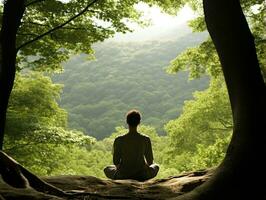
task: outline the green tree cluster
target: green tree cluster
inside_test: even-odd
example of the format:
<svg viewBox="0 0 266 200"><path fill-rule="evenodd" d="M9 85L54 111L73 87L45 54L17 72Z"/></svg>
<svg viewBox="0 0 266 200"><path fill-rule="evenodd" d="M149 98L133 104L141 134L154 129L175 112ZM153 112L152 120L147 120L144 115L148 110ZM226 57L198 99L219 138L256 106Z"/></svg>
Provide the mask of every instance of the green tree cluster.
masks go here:
<svg viewBox="0 0 266 200"><path fill-rule="evenodd" d="M226 87L223 79L213 79L210 83L210 87L204 91L194 93L194 100L186 101L183 108L183 112L179 118L170 121L166 124L165 128L170 138L171 143L170 146L170 150L168 156L173 158L169 160L169 165L172 166L181 171L186 171L209 167L217 166L224 157L226 149L231 137L232 127L232 116Z"/></svg>
<svg viewBox="0 0 266 200"><path fill-rule="evenodd" d="M6 133L4 150L26 166L31 170L36 171L41 174L49 174L57 168L59 164L55 161L62 159L69 148L76 147L76 146L90 149L95 140L94 138L84 135L82 132L74 130L70 130L67 125L67 112L58 106L57 100L60 96L62 86L58 84L54 84L49 77L37 72L18 73L10 101L7 116Z"/></svg>

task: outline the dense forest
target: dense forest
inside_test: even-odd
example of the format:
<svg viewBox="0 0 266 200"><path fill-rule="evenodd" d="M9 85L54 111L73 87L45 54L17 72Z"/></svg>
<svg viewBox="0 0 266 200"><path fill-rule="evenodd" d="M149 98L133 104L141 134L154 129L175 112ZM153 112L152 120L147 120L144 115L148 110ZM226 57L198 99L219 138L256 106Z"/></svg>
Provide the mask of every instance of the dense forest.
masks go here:
<svg viewBox="0 0 266 200"><path fill-rule="evenodd" d="M64 73L55 76L54 80L64 85L63 92L60 103L61 106L66 109L69 114L69 126L99 139L109 136L115 130L114 128L125 124L124 116L129 109L136 108L142 111L145 124L155 127L157 131L160 135L165 134L163 127L166 122L179 116L181 112L184 101L192 98L192 91L206 89L208 82L208 77L195 80L188 81L188 72L181 72L177 74L167 74L165 68L175 56L186 48L199 44L206 37L206 33L200 34L189 33L185 36L173 40L165 41L161 40L154 41L123 43L117 41L100 43L94 46L96 61L86 60L87 56L83 55L74 57L68 62L64 64Z"/></svg>
<svg viewBox="0 0 266 200"><path fill-rule="evenodd" d="M67 111L59 107L58 102L62 89L62 85L53 83L50 77L38 72L28 72L18 74L12 94L7 117L7 135L5 138L5 151L14 157L25 166L36 173L40 175L77 174L86 174L104 177L102 169L112 162L112 145L115 137L127 132L125 126L117 126L110 136L99 141L90 136L86 136L83 132L68 128ZM160 136L154 127L145 124L145 116L139 131L149 136L152 141L155 159L155 162L159 163L161 167L158 177L165 177L185 171L212 166L218 164L223 157L228 142L230 138L231 123L231 119L229 103L226 97L226 89L223 82L218 80L210 82L210 88L203 91L194 93L194 99L186 101L181 115L178 119L172 120L165 125L166 136Z"/></svg>
<svg viewBox="0 0 266 200"><path fill-rule="evenodd" d="M19 65L16 69L16 77L8 107L4 143L4 151L13 157L30 170L38 175L81 174L104 177L103 170L104 166L112 163L112 145L115 137L127 132L124 120L125 113L132 108L138 108L143 114L143 119L139 131L151 137L155 160L161 167L158 177L164 177L191 170L217 166L223 158L233 129L232 115L226 87L218 57L212 42L206 35L206 28L202 14L189 23L194 32L203 32L199 34L187 34L177 40L152 41L139 43L119 43L112 41L100 43L117 32L127 32L128 28L117 19L127 17L137 21L138 17L132 5L126 3L121 5L130 10L113 7L111 15L104 15L100 12L110 12L109 5L98 5L100 18L107 21L111 19L114 26L109 29L100 28L94 24L90 24L90 37L85 37L86 33L78 32L75 26L70 35L67 31L74 27L67 27L62 31L50 37L45 37L33 45L21 50L17 58ZM263 25L265 6L261 1L248 3L244 0L243 9L249 16L249 23L254 34L262 74L265 80L265 31ZM19 44L23 47L25 37L33 37L32 34L24 34L32 28L26 24L32 18L28 17L24 21L18 40ZM40 6L43 15L54 12L62 17L62 13L56 11L54 4L47 5L47 10ZM38 20L31 24L42 27L38 31L46 30L47 26L37 25L43 16L35 16ZM55 24L62 19L49 14L49 19ZM193 9L200 13L202 7L194 3ZM64 72L60 74L53 73L62 69L58 64L63 64ZM95 60L89 60L92 56L92 48L95 52ZM82 20L75 20L76 25L81 25ZM56 1L58 8L65 5ZM256 10L252 9L254 5L260 5ZM58 35L62 36L57 42ZM115 15L119 11L122 15ZM69 59L72 54L77 54ZM31 14L36 12L32 9ZM69 38L73 39L68 43ZM68 48L73 50L68 52Z"/></svg>
<svg viewBox="0 0 266 200"><path fill-rule="evenodd" d="M39 72L31 72L27 70L18 73L12 94L7 119L7 134L5 142L5 150L34 172L41 175L74 174L89 174L104 177L102 169L112 162L112 146L115 136L127 133L124 116L126 111L132 107L139 108L143 113L143 121L139 131L151 137L156 162L162 167L157 177L164 177L190 170L209 167L218 164L223 157L229 139L232 126L230 109L225 86L221 78L217 78L209 83L209 77L188 81L189 77L188 71L175 74L166 74L167 66L174 55L173 51L176 44L172 41L167 42L148 42L136 44L103 43L95 47L95 52L96 61L86 60L86 55L80 55L72 58L69 62L65 63L65 72L52 76L58 83L54 83L49 75ZM185 37L191 46L200 42L205 35L196 35L190 34ZM94 118L100 122L95 125L95 132L91 131L87 134L86 127L92 129L87 123ZM181 51L186 47L182 39L179 46ZM162 135L159 130L163 130L167 133ZM159 53L164 51L164 56ZM192 79L194 74L189 74ZM103 135L97 136L102 131ZM59 105L65 105L65 109ZM98 129L97 125L103 127ZM196 90L204 90L200 92Z"/></svg>

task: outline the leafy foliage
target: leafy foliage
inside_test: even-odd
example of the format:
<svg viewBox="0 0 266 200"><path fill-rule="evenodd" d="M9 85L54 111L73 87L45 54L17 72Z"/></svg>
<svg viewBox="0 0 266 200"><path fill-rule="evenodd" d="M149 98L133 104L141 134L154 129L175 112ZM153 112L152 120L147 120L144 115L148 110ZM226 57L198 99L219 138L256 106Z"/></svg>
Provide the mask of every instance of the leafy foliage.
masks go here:
<svg viewBox="0 0 266 200"><path fill-rule="evenodd" d="M85 135L81 132L74 130L68 130L67 125L67 115L66 111L59 107L56 101L59 97L61 90L61 85L57 84L53 84L50 78L41 74L42 73L34 73L18 74L16 79L14 88L11 97L7 116L6 133L4 150L15 157L19 161L29 167L30 170L37 171L41 174L50 174L55 167L56 158L64 157L64 154L60 155L60 150L67 151L67 147L77 146L90 149L95 140L94 138Z"/></svg>
<svg viewBox="0 0 266 200"><path fill-rule="evenodd" d="M223 138L218 138L215 142L214 144L206 146L202 144L198 144L197 146L197 150L193 157L192 156L191 161L188 165L190 170L194 170L210 168L214 166L218 166L222 161L225 156L225 153L231 138L231 135L229 135Z"/></svg>
<svg viewBox="0 0 266 200"><path fill-rule="evenodd" d="M168 68L168 73L174 73L183 70L190 70L190 78L197 78L207 73L213 77L216 77L223 74L222 73L220 65L216 51L212 42L210 38L209 38L198 46L199 47L189 48L181 54L176 57L171 63ZM266 73L265 52L266 47L265 38L265 14L266 6L264 1L260 0L246 1L248 0L242 0L241 3L243 9L246 15L253 34L254 35L257 51L257 53L264 78L266 77ZM190 22L190 26L193 28L194 32L201 32L206 31L206 27L203 15L201 2L195 0L191 0L190 4L191 4L193 8L200 16Z"/></svg>
<svg viewBox="0 0 266 200"><path fill-rule="evenodd" d="M17 76L11 98L9 102L9 107L7 117L7 130L8 135L17 137L21 134L25 134L17 130L22 130L26 133L29 130L37 129L41 126L47 126L66 127L67 115L66 111L60 108L56 101L59 97L63 85L53 84L50 78L39 73L27 73L25 74L17 74Z"/></svg>
<svg viewBox="0 0 266 200"><path fill-rule="evenodd" d="M230 105L225 85L222 79L215 79L210 83L210 87L206 90L201 92L197 92L194 94L195 100L191 100L186 102L183 108L183 112L179 118L170 121L165 127L168 133L171 138L172 144L175 148L175 152L180 153L187 151L196 151L196 144L202 144L209 145L214 143L217 138L224 138L232 129L232 119Z"/></svg>
<svg viewBox="0 0 266 200"><path fill-rule="evenodd" d="M83 52L91 55L93 52L91 45L96 42L101 41L111 36L116 32L126 32L130 30L122 20L125 19L132 21L140 22L138 14L133 7L134 2L122 1L92 1L90 2L82 0L77 1L73 0L66 3L54 0L48 0L34 3L28 2L26 13L23 18L23 22L19 30L17 41L17 47L20 51L19 52L18 61L27 63L27 67L38 68L45 65L45 69L55 69L59 67L61 62L67 60L70 54ZM64 26L57 29L55 28L77 15L84 10L89 5L90 5L83 14L73 20ZM35 40L38 36L54 29L55 30L41 38L28 45L23 46L27 42Z"/></svg>
<svg viewBox="0 0 266 200"><path fill-rule="evenodd" d="M166 70L170 73L173 73L184 70L189 71L191 79L198 78L207 73L213 77L217 77L217 76L221 75L221 69L218 56L216 53L215 48L211 40L209 38L208 40L202 43L197 47L189 48L173 60L172 60L168 69Z"/></svg>
<svg viewBox="0 0 266 200"><path fill-rule="evenodd" d="M118 0L72 0L68 1L52 0L26 0L25 8L26 8L17 36L17 49L18 53L17 58L19 69L27 68L50 71L61 69L61 65L62 61L66 61L71 54L84 53L92 57L93 51L91 45L97 42L100 42L112 36L117 32L125 33L131 31L129 27L129 22L143 25L147 24L141 17L142 13L136 10L136 4L141 3L146 3L150 5L157 5L164 9L165 12L171 13L175 13L183 4L172 1L150 0L134 0L130 1ZM3 2L0 2L0 18L2 18Z"/></svg>

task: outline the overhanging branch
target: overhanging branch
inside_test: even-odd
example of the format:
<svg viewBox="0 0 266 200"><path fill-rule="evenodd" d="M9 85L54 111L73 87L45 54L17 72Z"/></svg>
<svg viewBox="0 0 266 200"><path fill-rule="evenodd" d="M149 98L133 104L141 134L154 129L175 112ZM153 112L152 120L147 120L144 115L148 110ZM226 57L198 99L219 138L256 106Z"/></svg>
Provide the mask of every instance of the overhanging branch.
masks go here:
<svg viewBox="0 0 266 200"><path fill-rule="evenodd" d="M26 22L23 23L26 24L30 24L42 27L45 27L52 28L50 25L38 23L38 22L29 21L29 22L24 23ZM69 27L61 27L61 29L76 30L81 30L86 31L87 29L86 28L71 26L67 26Z"/></svg>
<svg viewBox="0 0 266 200"><path fill-rule="evenodd" d="M17 35L28 36L38 36L36 34L30 33L19 33L21 32L17 33Z"/></svg>
<svg viewBox="0 0 266 200"><path fill-rule="evenodd" d="M16 52L20 51L19 50L27 45L28 45L36 41L53 32L63 27L67 24L69 23L83 14L87 11L89 7L90 7L99 0L93 0L92 2L87 5L84 9L74 16L69 19L65 22L60 25L59 25L40 35L31 40L28 41L18 47L17 46Z"/></svg>

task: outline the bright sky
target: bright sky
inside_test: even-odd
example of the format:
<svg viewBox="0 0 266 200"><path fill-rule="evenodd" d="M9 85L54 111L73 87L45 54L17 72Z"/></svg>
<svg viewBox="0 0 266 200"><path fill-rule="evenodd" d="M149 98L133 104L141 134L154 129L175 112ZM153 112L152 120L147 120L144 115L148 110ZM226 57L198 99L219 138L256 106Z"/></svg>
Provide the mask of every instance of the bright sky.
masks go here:
<svg viewBox="0 0 266 200"><path fill-rule="evenodd" d="M157 38L161 38L165 36L167 37L167 33L171 32L171 30L175 29L184 29L186 22L196 17L196 16L192 10L192 9L187 6L183 7L178 13L176 16L169 15L161 12L160 8L156 7L150 7L143 3L141 4L135 5L137 9L143 12L143 18L151 21L151 25L147 27L142 27L134 25L132 25L128 26L135 30L134 32L125 34L117 33L114 38L114 40L127 41L135 41L156 40ZM183 31L180 31L180 35L181 33Z"/></svg>
<svg viewBox="0 0 266 200"><path fill-rule="evenodd" d="M176 16L172 16L161 12L160 8L156 7L150 7L146 4L143 3L136 5L136 8L144 13L144 19L150 19L154 27L155 26L159 26L161 27L168 26L171 24L183 24L189 20L195 17L195 15L191 9L187 6L183 7Z"/></svg>
<svg viewBox="0 0 266 200"><path fill-rule="evenodd" d="M144 14L144 19L150 19L153 25L162 27L163 26L169 26L169 24L182 24L186 22L187 20L191 19L196 16L195 15L191 9L187 6L186 6L182 9L180 11L177 16L172 16L162 13L158 7L150 7L146 4L144 3L140 3L135 6L138 10L143 12ZM71 0L59 0L59 1L67 3Z"/></svg>
<svg viewBox="0 0 266 200"><path fill-rule="evenodd" d="M137 24L129 24L129 27L135 30L133 33L129 33L125 34L117 33L114 38L116 40L118 39L123 41L128 40L139 40L142 38L146 38L150 36L152 37L161 34L162 32L166 33L166 32L171 30L176 27L179 26L184 28L184 24L189 20L193 18L196 16L191 9L187 6L183 7L178 13L176 16L172 16L161 12L160 8L156 7L150 7L146 4L142 3L138 3L135 8L142 12L143 12L143 19L149 20L151 24L150 26L144 28L136 25ZM63 2L67 2L70 0L59 0Z"/></svg>

